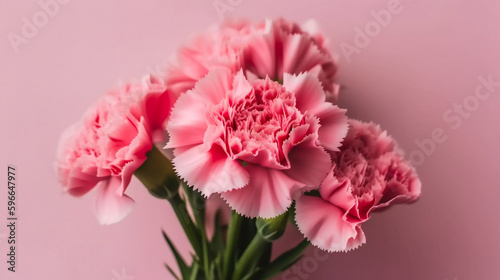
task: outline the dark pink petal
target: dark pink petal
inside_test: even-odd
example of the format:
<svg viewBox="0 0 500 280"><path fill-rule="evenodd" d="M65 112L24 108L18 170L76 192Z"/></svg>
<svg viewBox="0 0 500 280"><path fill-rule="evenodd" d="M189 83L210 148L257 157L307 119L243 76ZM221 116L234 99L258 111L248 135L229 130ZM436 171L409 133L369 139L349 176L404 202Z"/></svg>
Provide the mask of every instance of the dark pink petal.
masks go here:
<svg viewBox="0 0 500 280"><path fill-rule="evenodd" d="M331 58L321 52L317 46L312 42L311 37L301 34L283 35L283 73L297 73L307 72L317 67L329 62Z"/></svg>
<svg viewBox="0 0 500 280"><path fill-rule="evenodd" d="M152 148L151 137L146 130L145 125L146 124L144 119L141 119L137 129L138 131L136 136L129 145L124 158L128 159L128 162L123 166L122 171L122 182L120 190L123 195L125 191L130 182L134 172L145 162L147 158L147 154Z"/></svg>
<svg viewBox="0 0 500 280"><path fill-rule="evenodd" d="M65 167L58 170L61 177L63 176L65 177L60 179L66 181L61 183L66 185L65 190L72 195L77 196L81 196L85 194L94 188L96 184L107 178L105 177L97 177L95 172L84 172L82 169L76 168L71 169L67 167ZM62 175L65 173L66 175Z"/></svg>
<svg viewBox="0 0 500 280"><path fill-rule="evenodd" d="M245 50L246 63L247 69L255 74L260 78L264 78L267 76L274 78L278 78L279 72L277 68L279 67L281 58L281 53L276 49L275 40L272 33L271 26L266 23L266 30L264 34L254 34Z"/></svg>
<svg viewBox="0 0 500 280"><path fill-rule="evenodd" d="M386 183L385 187L380 192L380 198L377 205L371 210L373 210L385 208L391 204L410 202L415 201L420 196L421 190L421 182L416 173L415 169L405 160L399 154L393 153L387 153L380 159L379 164L380 172L385 175Z"/></svg>
<svg viewBox="0 0 500 280"><path fill-rule="evenodd" d="M150 75L143 82L148 84L150 91L143 98L141 111L145 119L145 123L148 124L148 131L162 133L161 135L152 134L153 142L163 141L164 137L163 133L166 125L165 121L169 117L175 98L162 82L158 80L158 78Z"/></svg>
<svg viewBox="0 0 500 280"><path fill-rule="evenodd" d="M288 157L290 164L290 169L284 171L289 177L299 182L303 183L303 185L307 187L307 190L314 188L318 188L325 176L331 169L331 160L329 154L321 147L316 145L317 137L313 133L302 140L302 141L294 146L289 153Z"/></svg>

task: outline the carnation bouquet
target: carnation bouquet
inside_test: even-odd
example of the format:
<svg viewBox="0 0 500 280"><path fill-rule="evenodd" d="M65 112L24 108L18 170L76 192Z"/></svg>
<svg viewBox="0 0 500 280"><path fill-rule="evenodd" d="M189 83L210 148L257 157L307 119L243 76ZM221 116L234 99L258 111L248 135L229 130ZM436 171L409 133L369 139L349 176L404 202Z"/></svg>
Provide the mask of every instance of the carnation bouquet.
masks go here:
<svg viewBox="0 0 500 280"><path fill-rule="evenodd" d="M96 188L94 211L100 224L111 224L120 221L132 210L134 202L126 193L132 177L136 176L154 197L169 201L192 247L192 262L185 261L166 231L163 235L176 259L178 268L166 264L175 279L237 280L248 279L270 279L289 268L300 259L305 248L312 245L329 252L342 252L354 249L367 242L361 225L370 218L371 214L392 204L415 201L419 197L421 185L415 171L393 138L376 124L347 118L346 109L337 105L339 86L335 83L336 63L328 48L326 39L313 21L300 25L281 19L252 23L244 21L222 23L199 34L177 52L163 75L148 75L138 82L131 82L108 93L84 115L83 119L65 131L60 142L56 166L60 181L66 191L75 196L81 196ZM281 255L271 258L272 243L282 236L289 222L304 235L303 241L290 247ZM219 199L225 206L213 208Z"/></svg>

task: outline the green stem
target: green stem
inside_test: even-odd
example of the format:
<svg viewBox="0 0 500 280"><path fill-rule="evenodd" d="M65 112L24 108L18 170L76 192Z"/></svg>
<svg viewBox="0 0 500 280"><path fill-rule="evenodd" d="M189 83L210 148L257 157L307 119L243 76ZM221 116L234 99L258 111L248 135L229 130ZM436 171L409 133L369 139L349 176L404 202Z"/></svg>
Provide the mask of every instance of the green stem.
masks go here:
<svg viewBox="0 0 500 280"><path fill-rule="evenodd" d="M196 226L189 215L186 206L186 202L179 196L179 187L180 183L177 176L175 174L172 164L157 147L153 145L152 149L147 154L147 160L133 173L144 185L148 189L150 193L159 198L167 199L170 203L197 256L203 256L203 248L201 244L201 236Z"/></svg>
<svg viewBox="0 0 500 280"><path fill-rule="evenodd" d="M207 239L206 235L205 230L202 230L201 232L203 256L203 267L206 279L209 280L213 279L214 275L210 275L209 260L208 251L209 251Z"/></svg>
<svg viewBox="0 0 500 280"><path fill-rule="evenodd" d="M223 275L222 280L229 280L230 273L232 273L233 267L235 249L239 241L240 231L244 217L233 210L230 222L228 228L227 238L227 242L224 254L223 265Z"/></svg>
<svg viewBox="0 0 500 280"><path fill-rule="evenodd" d="M185 202L181 199L178 194L173 197L169 199L169 201L176 215L192 246L194 251L197 256L202 256L202 247L200 243L200 236L196 226L191 219L188 213Z"/></svg>
<svg viewBox="0 0 500 280"><path fill-rule="evenodd" d="M198 193L189 188L185 182L183 182L182 185L184 192L185 192L191 207L195 221L201 236L202 248L203 255L200 256L203 263L203 268L206 280L209 280L213 278L210 274L209 263L209 250L208 243L205 226L205 201L203 197Z"/></svg>
<svg viewBox="0 0 500 280"><path fill-rule="evenodd" d="M256 234L253 239L249 245L246 249L236 265L234 274L233 275L232 280L237 280L241 279L254 268L260 260L261 256L269 242L264 239L260 234Z"/></svg>

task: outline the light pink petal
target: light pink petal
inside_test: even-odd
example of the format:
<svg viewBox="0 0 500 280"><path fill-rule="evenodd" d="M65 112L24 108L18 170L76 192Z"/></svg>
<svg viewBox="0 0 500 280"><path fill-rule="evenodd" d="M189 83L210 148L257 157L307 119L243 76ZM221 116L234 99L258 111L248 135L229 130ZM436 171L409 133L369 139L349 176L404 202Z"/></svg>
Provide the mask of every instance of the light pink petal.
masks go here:
<svg viewBox="0 0 500 280"><path fill-rule="evenodd" d="M257 217L270 218L275 217L285 212L290 206L292 202L292 196L295 191L304 186L301 183L294 180L279 170L265 168L257 165L250 164L245 167L250 174L250 182L243 188L222 193L222 198L227 201L231 208L243 215L249 217Z"/></svg>
<svg viewBox="0 0 500 280"><path fill-rule="evenodd" d="M176 100L181 94L193 89L197 79L188 76L181 67L174 65L170 65L166 77L166 82L169 86L170 91L171 90L174 97ZM205 71L201 77L207 73Z"/></svg>
<svg viewBox="0 0 500 280"><path fill-rule="evenodd" d="M242 70L240 70L236 75L234 78L232 87L233 89L230 93L230 97L234 98L233 99L232 101L243 99L252 90L252 86L251 85L244 75Z"/></svg>
<svg viewBox="0 0 500 280"><path fill-rule="evenodd" d="M365 236L360 226L359 222L349 222L344 219L344 211L336 206L329 203L319 197L309 196L305 195L296 200L296 214L295 219L299 229L312 244L322 249L331 252L348 251L358 247L366 242Z"/></svg>
<svg viewBox="0 0 500 280"><path fill-rule="evenodd" d="M197 190L201 191L205 196L209 196L213 193L218 193L230 190L241 188L247 184L249 180L249 174L241 165L238 161L233 160L227 156L224 150L219 145L213 145L208 151L205 145L197 145L183 151L177 149L174 151L175 157L173 160L174 167L178 174Z"/></svg>
<svg viewBox="0 0 500 280"><path fill-rule="evenodd" d="M204 135L207 128L207 123L205 115L206 107L207 106L194 91L188 91L188 92L180 96L176 103L171 115L170 120L167 125L167 130L169 134L169 141L165 148L172 148L192 145L195 144L199 144L203 142Z"/></svg>
<svg viewBox="0 0 500 280"><path fill-rule="evenodd" d="M167 130L170 136L169 141L165 148L171 148L199 144L203 142L204 135L208 127L207 124L206 111L208 107L219 103L231 89L233 84L233 76L228 69L220 68L212 71L197 83L194 89L182 95L178 100L175 105L167 125ZM235 83L244 88L243 83Z"/></svg>
<svg viewBox="0 0 500 280"><path fill-rule="evenodd" d="M283 85L288 91L293 92L296 98L296 107L303 113L307 113L311 115L315 115L321 109L321 105L325 103L325 99L326 97L320 82L319 82L318 78L310 74L306 73L295 75L285 73L283 80Z"/></svg>
<svg viewBox="0 0 500 280"><path fill-rule="evenodd" d="M120 221L124 218L131 212L134 202L131 198L124 194L121 195L117 193L121 186L121 180L116 177L112 177L108 180L101 183L98 189L98 193L96 197L94 210L100 224L109 225Z"/></svg>
<svg viewBox="0 0 500 280"><path fill-rule="evenodd" d="M200 54L196 51L189 48L183 48L178 51L178 57L179 63L182 67L183 74L195 80L199 79L205 75L208 71L207 67L201 63L203 61L199 59Z"/></svg>
<svg viewBox="0 0 500 280"><path fill-rule="evenodd" d="M197 93L197 98L211 105L218 104L228 93L232 88L233 83L234 75L229 69L223 68L218 68L209 72L204 78L199 80L195 86L196 87L192 90ZM177 103L175 107L177 108Z"/></svg>
<svg viewBox="0 0 500 280"><path fill-rule="evenodd" d="M316 115L320 120L320 127L318 132L319 136L319 140L322 146L326 149L332 151L338 151L341 144L347 133L349 128L345 109L341 109L334 105L328 103L324 103L316 114Z"/></svg>
<svg viewBox="0 0 500 280"><path fill-rule="evenodd" d="M348 121L345 115L346 111L328 102L325 102L326 96L317 77L307 73L297 75L285 74L284 79L284 85L286 89L294 93L297 100L297 107L300 111L309 115L313 115L319 118L320 126L318 133L321 144L328 150L337 152L342 140L346 136L348 128Z"/></svg>

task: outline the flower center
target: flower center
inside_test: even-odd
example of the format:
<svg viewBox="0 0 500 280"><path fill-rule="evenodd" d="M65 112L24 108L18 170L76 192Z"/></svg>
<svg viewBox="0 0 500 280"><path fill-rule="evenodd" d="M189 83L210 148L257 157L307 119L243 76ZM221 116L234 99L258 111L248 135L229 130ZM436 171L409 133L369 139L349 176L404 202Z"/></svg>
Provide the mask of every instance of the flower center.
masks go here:
<svg viewBox="0 0 500 280"><path fill-rule="evenodd" d="M295 97L293 93L287 91L283 86L276 82L269 79L255 81L252 86L253 88L243 99L236 101L232 104L228 100L225 106L219 107L218 119L224 121L225 125L225 135L226 151L235 159L239 159L249 163L258 163L262 165L262 158L266 156L270 158L272 165L288 166L287 160L283 146L283 142L288 138L291 131L296 127L305 123L303 115L295 106Z"/></svg>

